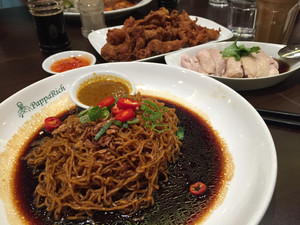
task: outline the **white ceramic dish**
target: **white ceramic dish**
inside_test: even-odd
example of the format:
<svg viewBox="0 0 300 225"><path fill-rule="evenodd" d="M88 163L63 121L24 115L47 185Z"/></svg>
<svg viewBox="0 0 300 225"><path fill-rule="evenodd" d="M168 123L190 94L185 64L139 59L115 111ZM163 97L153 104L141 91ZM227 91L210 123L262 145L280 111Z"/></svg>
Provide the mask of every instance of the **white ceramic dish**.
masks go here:
<svg viewBox="0 0 300 225"><path fill-rule="evenodd" d="M54 54L45 59L42 64L42 68L47 72L52 74L56 74L57 72L52 71L50 68L51 66L55 61L70 57L84 57L90 60L91 64L89 65L92 65L96 63L96 59L94 55L88 52L82 51L77 51L74 50L70 51L66 51Z"/></svg>
<svg viewBox="0 0 300 225"><path fill-rule="evenodd" d="M233 78L221 77L210 75L208 75L218 80L232 88L237 91L255 90L272 86L284 80L294 72L300 68L300 61L287 60L289 61L285 61L290 65L290 69L286 72L282 73L278 75L258 78ZM210 48L214 48L219 50L223 50L234 42L220 42L218 43L208 43L203 45L190 48L166 55L165 58L166 64L174 66L181 67L181 57L183 54L187 54L193 57L200 49L205 48L209 49ZM269 55L276 59L279 59L278 50L285 46L284 45L268 43L239 41L237 44L238 45L244 44L246 47L259 46L263 50Z"/></svg>
<svg viewBox="0 0 300 225"><path fill-rule="evenodd" d="M132 11L140 8L150 3L153 0L142 0L137 4L131 7L116 10L108 11L104 11L104 16L107 17L117 16L118 15L128 13ZM80 14L76 8L69 8L64 10L64 15L69 16L79 16Z"/></svg>
<svg viewBox="0 0 300 225"><path fill-rule="evenodd" d="M217 40L211 41L208 43L222 41L230 39L233 35L232 32L223 26L212 21L204 18L193 16L189 17L193 20L198 19L197 24L211 29L217 29L221 28L220 36ZM109 29L118 28L120 28L124 25L119 25L121 26L112 27L101 29L91 32L88 36L88 38L90 42L96 51L101 55L101 51L102 47L106 44L106 36ZM145 61L154 59L165 55L172 54L170 53L166 53L168 54L163 54L143 59L136 61Z"/></svg>
<svg viewBox="0 0 300 225"><path fill-rule="evenodd" d="M224 139L232 156L234 164L234 175L228 187L228 192L222 204L212 212L205 224L210 225L220 224L225 225L239 224L248 225L258 224L266 210L273 194L277 173L277 160L275 147L270 133L265 123L256 111L248 102L232 89L212 78L182 68L153 63L131 62L127 63L114 63L100 64L81 68L54 75L33 84L15 94L0 104L0 152L3 152L8 141L18 129L22 125L34 115L50 104L68 94L71 85L74 80L85 74L100 70L120 71L135 81L137 91L147 91L153 93L153 95L167 97L173 96L175 99L197 108L207 115L213 128L218 131L220 137ZM9 225L2 200L0 200L0 219L2 225ZM54 93L51 97L48 93ZM10 210L10 214L16 213ZM62 109L67 106L61 105Z"/></svg>
<svg viewBox="0 0 300 225"><path fill-rule="evenodd" d="M96 71L91 72L93 73L88 73L84 75L81 76L72 83L69 93L71 98L75 104L81 107L86 109L90 107L90 106L84 104L79 101L77 95L78 91L83 84L87 85L90 82L97 81L105 79L106 80L116 80L120 79L124 81L122 83L126 84L129 90L129 94L133 95L135 92L135 85L132 79L128 78L124 73L108 70L98 70Z"/></svg>

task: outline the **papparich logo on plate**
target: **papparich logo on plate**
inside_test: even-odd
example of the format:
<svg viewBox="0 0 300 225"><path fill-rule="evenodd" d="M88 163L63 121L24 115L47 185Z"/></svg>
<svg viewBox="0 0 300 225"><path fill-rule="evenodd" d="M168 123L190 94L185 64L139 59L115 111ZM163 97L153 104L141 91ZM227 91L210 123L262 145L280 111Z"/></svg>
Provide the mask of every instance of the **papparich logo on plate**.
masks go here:
<svg viewBox="0 0 300 225"><path fill-rule="evenodd" d="M56 88L50 91L49 94L40 99L36 101L31 102L29 105L25 105L21 102L17 102L16 104L18 108L18 116L22 118L24 118L24 114L33 110L37 108L37 107L41 107L47 104L49 100L66 90L62 83L59 87L60 88Z"/></svg>

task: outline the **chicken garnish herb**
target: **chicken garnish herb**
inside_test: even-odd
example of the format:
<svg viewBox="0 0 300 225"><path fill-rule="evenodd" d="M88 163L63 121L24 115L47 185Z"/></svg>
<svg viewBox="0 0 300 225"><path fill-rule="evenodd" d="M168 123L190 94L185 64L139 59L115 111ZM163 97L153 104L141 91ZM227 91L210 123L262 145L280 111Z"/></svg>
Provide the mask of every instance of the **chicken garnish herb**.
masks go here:
<svg viewBox="0 0 300 225"><path fill-rule="evenodd" d="M234 57L236 61L238 61L240 60L242 56L246 56L251 54L252 53L259 53L260 49L260 47L256 46L250 47L252 48L247 48L243 45L241 45L237 46L237 42L239 38L238 39L234 41L231 45L225 48L224 51L221 51L222 57Z"/></svg>

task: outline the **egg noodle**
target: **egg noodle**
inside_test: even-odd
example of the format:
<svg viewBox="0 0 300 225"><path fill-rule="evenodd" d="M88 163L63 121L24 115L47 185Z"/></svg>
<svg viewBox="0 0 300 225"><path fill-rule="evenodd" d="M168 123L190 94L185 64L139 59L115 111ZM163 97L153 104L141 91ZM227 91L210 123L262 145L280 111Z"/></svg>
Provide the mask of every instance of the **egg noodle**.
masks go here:
<svg viewBox="0 0 300 225"><path fill-rule="evenodd" d="M53 214L55 219L66 218L72 220L90 217L97 211L110 211L119 210L123 213L132 214L141 208L148 207L154 204L153 191L159 188L159 175L162 174L168 180L168 163L173 163L180 152L181 143L176 135L178 119L173 108L163 108L164 104L151 97L144 97L138 95L129 97L141 102L148 100L158 105L162 112L162 124L169 124L170 129L166 129L162 132L158 132L145 124L142 110L136 110L136 116L140 123L130 124L127 129L121 126L111 125L97 141L93 140L99 130L112 119L111 117L83 124L79 120L76 114L68 116L59 127L53 131L51 135L32 142L31 149L24 159L38 177L38 182L34 194L34 205L38 208L44 209Z"/></svg>

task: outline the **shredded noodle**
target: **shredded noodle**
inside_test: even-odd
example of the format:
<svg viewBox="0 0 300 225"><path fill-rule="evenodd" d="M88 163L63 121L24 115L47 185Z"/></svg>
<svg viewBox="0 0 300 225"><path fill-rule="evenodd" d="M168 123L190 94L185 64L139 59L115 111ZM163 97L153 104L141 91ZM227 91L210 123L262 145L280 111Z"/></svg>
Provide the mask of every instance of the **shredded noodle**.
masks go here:
<svg viewBox="0 0 300 225"><path fill-rule="evenodd" d="M140 123L131 125L127 128L111 125L104 135L96 142L93 138L97 133L111 118L83 124L79 123L79 118L75 115L71 115L64 121L60 127L53 131L51 137L45 137L41 140L34 142L32 149L24 158L35 171L41 171L38 176L38 184L35 190L35 207L44 209L53 214L56 221L62 218L73 219L81 219L92 215L96 211L108 211L119 210L124 213L131 214L144 207L148 207L154 204L153 191L159 188L159 174L163 174L168 180L168 163L173 163L180 152L181 143L176 135L178 119L175 113L175 109L169 108L163 114L163 124L171 124L171 129L160 133L146 126L141 111L137 111L136 117L140 119ZM141 102L147 98L138 95L130 97ZM152 98L146 97L159 106L165 105Z"/></svg>

